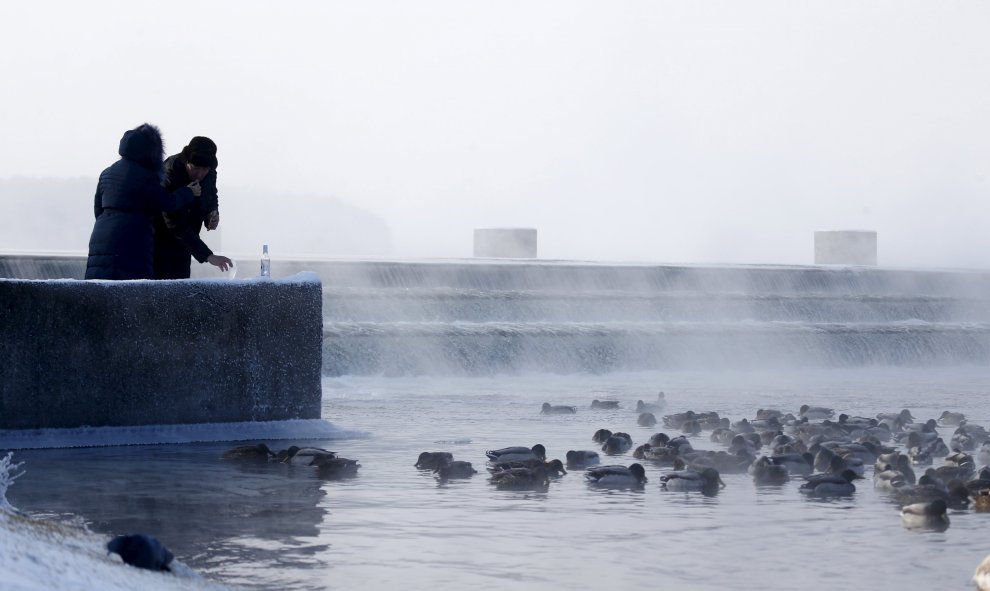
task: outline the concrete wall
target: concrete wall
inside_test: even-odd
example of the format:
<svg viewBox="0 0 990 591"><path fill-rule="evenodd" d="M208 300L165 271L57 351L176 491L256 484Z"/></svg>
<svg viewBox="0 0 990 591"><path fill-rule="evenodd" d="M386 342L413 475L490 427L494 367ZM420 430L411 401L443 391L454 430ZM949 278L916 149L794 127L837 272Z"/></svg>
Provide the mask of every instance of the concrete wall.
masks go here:
<svg viewBox="0 0 990 591"><path fill-rule="evenodd" d="M0 429L19 429L278 420L321 418L322 285L314 274L302 274L282 280L186 281L41 281L0 279Z"/></svg>

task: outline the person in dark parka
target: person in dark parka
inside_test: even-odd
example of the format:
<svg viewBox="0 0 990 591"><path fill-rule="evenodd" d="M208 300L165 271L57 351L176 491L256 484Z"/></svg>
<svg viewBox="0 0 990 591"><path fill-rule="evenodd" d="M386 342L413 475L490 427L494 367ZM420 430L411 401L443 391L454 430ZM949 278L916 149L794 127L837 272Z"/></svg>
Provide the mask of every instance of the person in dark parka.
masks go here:
<svg viewBox="0 0 990 591"><path fill-rule="evenodd" d="M155 219L154 279L181 279L190 277L191 267L190 255L200 263L209 263L226 272L232 265L230 259L213 253L200 237L200 230L205 225L208 231L216 229L219 222L217 180L217 145L207 137L195 136L180 153L169 157L164 163L165 177L163 185L169 192L198 181L202 191L200 196L188 205L172 212L164 212Z"/></svg>
<svg viewBox="0 0 990 591"><path fill-rule="evenodd" d="M124 133L119 145L120 159L101 173L94 200L95 223L90 240L85 279L151 279L153 275L153 219L165 211L173 211L190 203L200 192L198 185L183 187L169 194L161 185L164 149L161 133L155 126L145 124Z"/></svg>

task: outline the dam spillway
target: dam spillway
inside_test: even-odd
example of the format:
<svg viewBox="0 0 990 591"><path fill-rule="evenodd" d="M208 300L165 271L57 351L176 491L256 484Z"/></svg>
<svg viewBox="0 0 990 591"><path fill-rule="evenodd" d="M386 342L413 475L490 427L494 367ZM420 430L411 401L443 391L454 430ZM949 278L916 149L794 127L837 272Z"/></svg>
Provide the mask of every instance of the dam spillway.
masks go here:
<svg viewBox="0 0 990 591"><path fill-rule="evenodd" d="M474 262L330 264L319 272L324 282L324 375L475 375L544 371L557 373L653 370L894 365L949 365L987 362L990 352L990 275L977 272L879 269L852 267L613 265L586 262Z"/></svg>
<svg viewBox="0 0 990 591"><path fill-rule="evenodd" d="M864 366L942 366L990 362L990 273L981 271L822 266L620 264L538 260L273 260L275 277L306 271L317 273L323 285L323 375L482 375L536 372L569 373L695 368L699 369ZM82 275L79 259L40 256L32 259L0 257L0 273L48 278ZM256 262L238 259L239 269L253 269Z"/></svg>

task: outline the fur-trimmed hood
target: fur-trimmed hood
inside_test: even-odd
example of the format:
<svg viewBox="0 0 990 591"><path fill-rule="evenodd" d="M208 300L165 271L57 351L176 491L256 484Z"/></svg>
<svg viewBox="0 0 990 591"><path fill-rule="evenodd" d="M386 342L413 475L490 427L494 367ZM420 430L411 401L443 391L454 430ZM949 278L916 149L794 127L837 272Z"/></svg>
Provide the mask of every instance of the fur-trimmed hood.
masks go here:
<svg viewBox="0 0 990 591"><path fill-rule="evenodd" d="M134 129L126 131L121 138L118 152L121 157L134 162L145 168L157 171L162 169L164 158L164 146L160 131L156 126L146 123Z"/></svg>

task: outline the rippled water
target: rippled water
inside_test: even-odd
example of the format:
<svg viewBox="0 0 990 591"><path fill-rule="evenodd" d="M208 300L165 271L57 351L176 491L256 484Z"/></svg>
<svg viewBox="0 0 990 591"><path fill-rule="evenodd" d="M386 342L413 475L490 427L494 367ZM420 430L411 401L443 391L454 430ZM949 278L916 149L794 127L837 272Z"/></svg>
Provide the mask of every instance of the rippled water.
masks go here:
<svg viewBox="0 0 990 591"><path fill-rule="evenodd" d="M567 449L595 449L590 435L600 427L630 432L638 445L657 429L636 427L635 401L667 392L667 412L714 410L735 420L754 416L757 407L796 411L800 404L825 405L860 416L909 408L920 418L937 417L944 409L966 412L974 423L990 426L990 368L927 369L873 368L814 370L803 372L680 372L475 378L327 378L324 383L324 416L343 428L369 431L369 437L324 444L363 464L358 478L323 482L305 466L235 464L218 459L227 445L213 444L21 451L14 455L27 471L7 494L13 506L36 514L83 519L93 530L115 534L140 530L158 535L180 559L208 576L231 584L260 589L416 589L587 588L778 589L844 587L863 589L969 589L973 569L990 550L990 513L952 512L950 529L939 534L904 530L895 506L873 488L869 472L851 499L815 501L798 494L796 481L777 488L756 488L747 475L725 475L727 486L716 498L660 490L660 469L647 465L648 485L637 491L591 489L576 470L552 483L547 493L495 491L483 474L484 449L545 443L550 457L563 457ZM472 479L444 484L412 467L420 450L447 450L483 471ZM574 416L540 416L543 401L580 407ZM621 400L623 409L607 411L588 409L592 398ZM695 438L697 448L717 449L705 435ZM633 461L627 454L614 459L625 465Z"/></svg>

